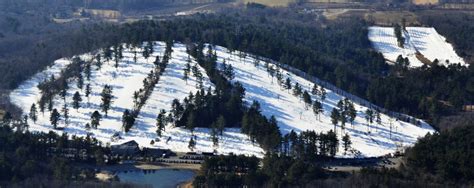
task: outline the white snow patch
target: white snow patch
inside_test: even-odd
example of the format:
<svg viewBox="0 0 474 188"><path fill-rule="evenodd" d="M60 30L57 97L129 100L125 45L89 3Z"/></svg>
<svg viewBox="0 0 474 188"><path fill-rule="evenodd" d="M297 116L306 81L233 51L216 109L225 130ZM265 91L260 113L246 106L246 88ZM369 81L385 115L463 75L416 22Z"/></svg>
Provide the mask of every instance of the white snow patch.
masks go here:
<svg viewBox="0 0 474 188"><path fill-rule="evenodd" d="M299 98L292 95L292 91L288 91L279 86L276 79L271 77L267 72L262 61L258 67L253 66L255 59L248 55L244 58L239 58L237 53L228 53L228 50L222 47L216 47L219 66L225 60L227 64L231 64L234 68L235 72L235 77L234 82L240 82L246 90L245 101L250 105L254 100L260 102L262 113L268 117L274 115L277 119L280 130L283 134L289 133L293 129L296 133L307 130L312 130L325 133L334 128L331 122L330 113L336 105L343 97L327 89L327 96L323 104L324 112L321 116L321 121L317 119L311 108L306 109L303 101ZM339 151L336 157L367 157L380 156L395 152L403 147L412 145L416 142L417 138L425 135L430 132L435 132L432 127L420 120L422 126L418 126L393 119L392 127L393 129L392 138L390 138L390 117L384 114L381 115L382 125L377 125L374 123L370 126L371 134L366 133L368 128L365 118L366 107L355 104L355 107L358 112L353 127L347 122L345 130L351 137L352 147L360 152L360 154L348 154L344 155L341 140ZM289 76L293 85L297 82L306 90L310 93L313 83L289 72L282 70L285 79ZM340 125L336 131L340 140L342 138ZM318 96L311 95L312 99L316 99L321 100Z"/></svg>
<svg viewBox="0 0 474 188"><path fill-rule="evenodd" d="M452 45L447 42L445 38L441 35L432 27L407 27L405 32L403 34L405 41L404 48L399 47L395 36L393 27L387 27L371 26L369 30L368 36L374 47L378 51L382 53L385 58L390 62L395 62L398 56L401 55L409 59L411 67L419 67L423 65L421 61L417 59L415 55L417 51L421 53L426 58L431 61L438 59L441 65L447 65L457 63L466 66L468 66L461 57L457 55Z"/></svg>

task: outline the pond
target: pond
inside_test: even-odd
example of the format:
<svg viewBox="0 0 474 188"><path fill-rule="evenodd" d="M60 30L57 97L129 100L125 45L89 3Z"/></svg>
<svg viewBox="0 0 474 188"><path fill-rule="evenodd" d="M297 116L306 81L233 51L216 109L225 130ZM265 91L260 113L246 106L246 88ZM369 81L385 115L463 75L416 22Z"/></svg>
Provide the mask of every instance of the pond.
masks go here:
<svg viewBox="0 0 474 188"><path fill-rule="evenodd" d="M162 169L157 170L147 170L123 172L118 173L117 175L121 182L125 182L143 185L149 185L155 188L166 188L177 187L181 183L192 180L195 174L195 172L191 170Z"/></svg>

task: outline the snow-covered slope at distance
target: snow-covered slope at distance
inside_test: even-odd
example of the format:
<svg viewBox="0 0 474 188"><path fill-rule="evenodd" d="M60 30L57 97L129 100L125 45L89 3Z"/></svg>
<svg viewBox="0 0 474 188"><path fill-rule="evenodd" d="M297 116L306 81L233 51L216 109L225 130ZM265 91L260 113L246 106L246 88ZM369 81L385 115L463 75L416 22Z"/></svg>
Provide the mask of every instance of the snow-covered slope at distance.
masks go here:
<svg viewBox="0 0 474 188"><path fill-rule="evenodd" d="M333 129L330 116L332 110L343 97L327 89L327 97L323 102L324 113L319 121L311 109L307 110L303 101L299 98L294 96L291 92L279 86L276 79L271 77L264 66L265 62L260 62L258 67L254 66L255 59L248 56L241 59L236 53L232 54L228 53L226 49L221 47L216 47L219 64L225 60L227 64L231 64L234 68L235 72L235 77L233 81L242 83L246 90L245 101L250 104L254 100L261 104L262 113L270 118L273 114L276 118L282 134L288 133L292 130L299 132L307 130L314 130L317 132L326 132ZM347 122L345 131L349 134L353 143L353 147L360 152L360 156L379 156L394 152L401 147L411 145L415 143L418 137L422 137L429 132L434 132L433 128L424 122L419 126L392 119L385 115L381 115L382 126L373 124L370 126L371 134L367 134L368 127L365 118L366 107L355 104L355 107L358 112L353 127ZM313 86L313 83L286 71L283 71L284 78L289 77L294 85L296 81L301 85L304 90L310 92ZM342 144L340 144L340 148L337 155L342 157L343 153ZM341 129L339 125L337 128L338 138L341 138ZM392 138L390 138L390 120L393 128ZM312 99L316 99L321 100L318 96L311 95Z"/></svg>
<svg viewBox="0 0 474 188"><path fill-rule="evenodd" d="M181 44L174 44L171 60L140 113L131 131L127 133L122 132L122 114L125 109L133 109L133 93L142 87L142 81L153 68L153 61L157 55L163 56L165 43L157 42L151 57L147 61L139 52L137 62L133 62L133 53L131 49L125 49L119 68L115 68L113 61L105 62L99 71L93 65L91 81L92 92L89 103L84 95L82 106L78 111L70 107L70 124L63 130L71 135L85 136L90 132L101 141L105 143L118 144L131 140L135 140L143 147L152 147L167 148L180 152L189 152L188 145L191 134L188 130L167 126L162 140L151 145L150 141L156 138L156 117L161 109L169 111L173 99L183 100L190 92L196 92L196 78L191 74L187 83L182 78L188 55L185 46ZM244 58L229 53L225 48L217 47L218 63L221 64L225 58L227 63L232 64L235 70L235 77L233 81L241 82L246 90L245 102L249 103L254 100L260 101L263 114L267 116L275 115L282 133L286 134L292 130L299 132L306 130L314 130L318 132L327 132L333 128L330 117L330 111L342 97L327 89L327 98L323 103L324 111L321 120L317 120L311 109L306 110L303 102L278 85L276 79L269 76L261 61L259 67L254 66L254 59L248 56ZM346 131L351 137L354 149L358 151L358 156L378 156L395 152L399 147L413 144L418 137L434 131L430 126L424 123L420 126L390 119L387 115L382 115L382 126L373 124L369 128L364 118L365 107L356 104L358 113L353 127L347 122ZM239 129L226 129L223 136L219 140L219 146L215 149L210 138L209 130L204 128L198 128L193 132L197 137L196 151L216 151L223 154L231 153L263 156L263 150L250 142L247 136L241 133ZM67 59L60 59L45 71L39 73L24 83L10 94L12 102L28 113L31 105L39 100L41 94L36 85L53 74L58 75L71 61ZM85 130L85 124L90 122L90 117L92 112L100 109L101 98L100 93L105 84L111 85L113 89L114 101L108 116L103 118L98 129ZM43 116L40 112L36 123L30 122L30 130L46 132L50 131L63 132L59 130L54 130L49 120L50 113L47 109ZM310 91L312 83L291 73L283 71L284 78L289 77L294 85L296 81L306 90ZM83 95L84 91L76 87L76 81L69 83L69 88L66 100L69 106L72 106L72 96L77 90ZM54 99L54 107L60 110L65 103L59 96ZM204 74L204 87L213 87L206 74ZM112 141L111 136L119 132L123 139ZM389 125L391 120L393 125L392 139L389 135ZM91 59L91 55L87 54L80 56L86 60ZM343 156L342 145L341 147L338 156ZM337 130L340 139L340 126ZM62 119L59 126L64 127ZM371 134L367 133L367 129L371 129ZM169 143L165 141L170 137ZM201 72L206 73L201 67ZM316 95L313 99L319 99ZM354 156L350 154L345 157Z"/></svg>
<svg viewBox="0 0 474 188"><path fill-rule="evenodd" d="M406 27L407 31L402 33L405 39L404 48L400 48L397 44L397 40L395 36L393 27L384 27L374 26L369 28L368 36L375 49L383 54L386 59L391 62L395 62L398 56L408 57L411 67L418 67L424 65L416 56L417 51L421 53L426 58L431 61L438 59L439 63L447 66L449 60L449 64L455 63L459 63L463 65L467 65L462 58L457 55L452 45L448 43L444 37L439 34L433 27Z"/></svg>
<svg viewBox="0 0 474 188"><path fill-rule="evenodd" d="M183 128L175 128L171 126L167 126L161 141L151 146L150 142L156 138L156 117L161 109L168 111L171 107L172 100L177 99L181 101L191 92L196 92L195 77L191 74L187 84L182 78L187 58L185 45L176 44L173 48L173 53L168 65L147 102L143 107L133 127L127 134L122 131L122 119L123 111L133 107L133 93L142 87L142 81L153 68L153 61L157 55L163 56L165 44L161 42L157 42L154 49L154 53L147 60L138 53L136 64L133 60L133 52L129 49L125 49L123 54L124 58L120 61L120 66L116 69L112 60L103 64L101 69L97 71L96 66L92 66L91 86L92 92L89 103L84 95L84 91L77 88L76 81L69 83L69 87L66 100L68 104L70 114L69 123L66 127L63 119L59 123L58 127L65 127L64 131L71 135L84 136L90 133L104 143L118 144L135 139L141 147L151 147L168 148L178 152L189 152L188 143L191 136L191 132ZM251 154L262 157L264 151L256 145L251 143L247 136L241 133L239 129L225 129L223 136L219 141L219 147L214 149L208 129L198 128L193 132L197 139L196 151L202 151L211 152L215 149L220 153L226 154L232 152L238 154ZM37 85L54 74L57 78L60 72L65 69L72 60L64 59L56 60L54 65L42 72L37 74L11 93L10 97L12 102L28 113L32 104L37 102L41 95ZM84 125L90 122L91 114L96 110L100 111L101 98L100 94L105 84L112 85L114 97L112 107L107 117L103 117L98 128L86 130ZM30 120L30 131L40 131L44 132L55 131L61 135L62 131L54 130L49 120L50 112L46 109L44 115L39 112L38 120L35 124ZM82 107L77 111L72 108L72 96L77 90L81 93L83 100ZM64 102L58 95L54 100L54 108L62 109ZM203 74L205 87L211 86L208 76ZM112 137L115 133L119 133L123 139L112 141ZM82 55L83 59L88 60L93 56ZM166 141L168 137L172 137L167 144ZM200 68L203 73L204 69Z"/></svg>

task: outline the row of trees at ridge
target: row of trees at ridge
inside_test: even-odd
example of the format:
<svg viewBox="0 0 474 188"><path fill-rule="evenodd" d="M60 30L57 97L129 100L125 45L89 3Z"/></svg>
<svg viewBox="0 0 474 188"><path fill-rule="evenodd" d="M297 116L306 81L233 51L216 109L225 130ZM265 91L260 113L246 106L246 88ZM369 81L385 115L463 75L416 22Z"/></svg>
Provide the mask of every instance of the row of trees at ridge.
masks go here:
<svg viewBox="0 0 474 188"><path fill-rule="evenodd" d="M131 110L125 110L122 116L122 128L124 132L128 132L132 128L139 113L141 109L146 103L152 92L155 86L158 82L165 69L168 64L172 54L173 50L172 51L173 41L167 41L165 51L161 60L160 61L160 56L156 56L155 61L152 63L156 66L154 68L143 81L143 88L141 88L137 91L134 92L133 98L134 108ZM146 58L155 51L153 49L154 47L154 42L149 41L145 47L144 46L143 55ZM161 136L161 130L159 126L157 132Z"/></svg>

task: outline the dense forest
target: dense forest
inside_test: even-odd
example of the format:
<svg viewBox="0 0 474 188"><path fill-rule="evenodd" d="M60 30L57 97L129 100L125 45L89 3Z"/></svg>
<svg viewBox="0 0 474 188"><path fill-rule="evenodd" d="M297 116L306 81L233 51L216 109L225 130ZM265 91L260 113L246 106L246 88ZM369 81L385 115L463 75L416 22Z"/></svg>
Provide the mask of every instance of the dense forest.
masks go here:
<svg viewBox="0 0 474 188"><path fill-rule="evenodd" d="M82 138L73 136L70 140L68 134L58 135L53 132L45 133L32 133L27 131L28 127L23 124L16 124L15 130L6 125L11 121L7 118L4 118L1 124L0 129L0 185L4 182L18 182L26 179L33 178L40 175L45 179L60 180L90 180L94 178L94 172L89 170L76 168L72 163L71 158L66 158L64 153L55 151L64 151L69 148L73 148L84 151L84 158L77 158L78 161L87 161L91 163L96 163L100 164L104 163L103 153L106 151L95 138L89 137Z"/></svg>

